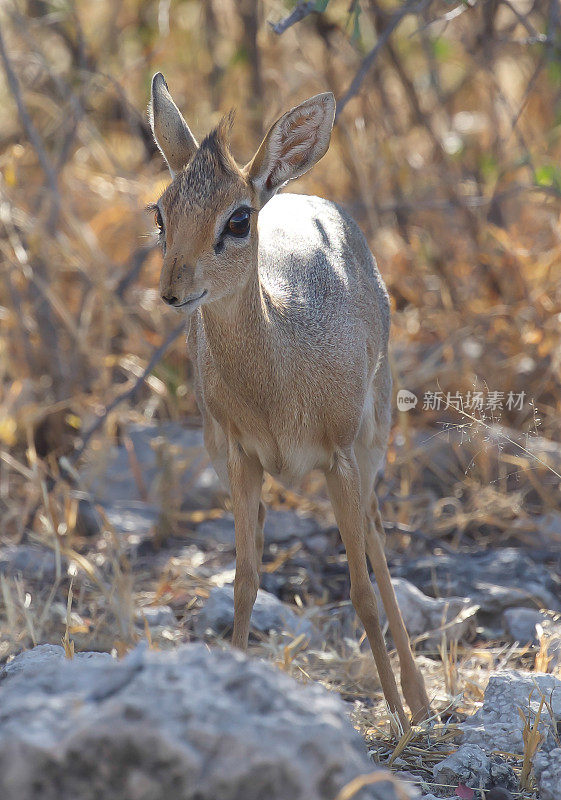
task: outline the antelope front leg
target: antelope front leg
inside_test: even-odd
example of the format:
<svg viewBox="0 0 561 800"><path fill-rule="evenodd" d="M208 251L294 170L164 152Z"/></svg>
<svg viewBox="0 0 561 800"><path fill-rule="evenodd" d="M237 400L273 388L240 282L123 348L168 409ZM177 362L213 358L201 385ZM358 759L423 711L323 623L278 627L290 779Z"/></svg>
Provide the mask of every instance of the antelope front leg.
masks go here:
<svg viewBox="0 0 561 800"><path fill-rule="evenodd" d="M228 449L228 473L235 525L236 569L234 584L234 627L232 641L233 645L243 650L247 650L251 614L259 585L260 549L256 534L263 473L261 465L256 458L247 456L236 441L230 441Z"/></svg>
<svg viewBox="0 0 561 800"><path fill-rule="evenodd" d="M376 598L368 571L366 557L366 539L365 518L360 491L360 479L354 452L339 454L334 468L326 472L326 480L336 519L347 554L351 585L350 594L353 605L364 626L376 664L383 691L390 710L399 717L403 730L408 730L410 726L402 704L380 626Z"/></svg>

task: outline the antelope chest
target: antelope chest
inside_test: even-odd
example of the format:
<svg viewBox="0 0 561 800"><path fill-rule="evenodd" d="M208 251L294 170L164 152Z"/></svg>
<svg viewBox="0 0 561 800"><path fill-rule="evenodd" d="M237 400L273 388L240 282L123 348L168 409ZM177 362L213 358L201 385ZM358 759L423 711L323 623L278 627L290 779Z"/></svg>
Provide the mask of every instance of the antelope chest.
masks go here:
<svg viewBox="0 0 561 800"><path fill-rule="evenodd" d="M207 408L225 432L229 430L247 454L257 456L265 471L289 485L297 483L312 469L328 467L331 459L330 447L326 444L320 416L309 408L304 410L279 396L263 398L257 393L237 391L231 387L211 382L204 387L204 401Z"/></svg>

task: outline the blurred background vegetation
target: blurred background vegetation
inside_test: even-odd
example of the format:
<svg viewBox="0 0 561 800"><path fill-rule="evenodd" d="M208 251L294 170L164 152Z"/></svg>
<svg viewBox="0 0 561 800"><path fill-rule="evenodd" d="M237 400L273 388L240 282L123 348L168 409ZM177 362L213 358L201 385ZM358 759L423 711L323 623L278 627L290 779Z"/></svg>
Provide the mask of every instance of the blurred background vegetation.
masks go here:
<svg viewBox="0 0 561 800"><path fill-rule="evenodd" d="M3 540L76 541L76 467L115 443L130 421L179 420L196 427L198 420L180 318L160 301L157 288L161 259L144 205L157 197L169 178L148 127L146 111L151 75L160 69L198 139L232 107L237 111L232 148L241 163L251 157L268 125L283 111L317 92L332 89L340 103L330 151L318 166L290 189L322 195L343 204L359 221L381 266L393 303L393 364L396 388L407 388L420 398L414 411L397 412L381 494L385 519L401 523L391 543L406 552L416 531L452 544L514 541L531 543L546 514L556 514L560 472L561 250L561 37L559 4L554 0L421 0L417 2L329 0L307 3L240 0L5 0L0 9L0 235L2 282L0 286L0 515ZM425 392L466 393L474 390L525 393L522 408L460 412L453 408L423 409ZM283 505L289 496L271 482L268 499ZM303 498L323 490L308 482Z"/></svg>

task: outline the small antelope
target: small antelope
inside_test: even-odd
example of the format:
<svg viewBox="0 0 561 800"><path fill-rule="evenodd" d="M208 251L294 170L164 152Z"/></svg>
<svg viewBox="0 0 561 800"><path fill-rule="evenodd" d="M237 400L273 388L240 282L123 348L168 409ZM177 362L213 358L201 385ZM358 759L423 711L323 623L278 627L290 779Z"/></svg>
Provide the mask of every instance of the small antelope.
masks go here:
<svg viewBox="0 0 561 800"><path fill-rule="evenodd" d="M391 378L388 356L390 318L388 294L366 241L355 222L336 205L318 197L275 193L288 181L304 174L328 151L336 104L331 93L318 94L284 114L270 129L252 160L241 169L232 157L227 140L230 120L226 119L198 145L169 92L164 77L158 72L152 80L151 121L154 137L171 171L172 182L153 207L163 252L160 292L165 302L190 314L188 348L194 365L196 397L203 417L205 446L221 480L230 491L235 524L236 552L234 646L247 649L251 614L259 584L265 509L260 497L264 470L286 482L296 482L312 469L322 469L348 558L352 603L365 628L390 710L398 716L405 731L409 727L383 638L366 556L374 571L400 661L402 690L415 722L429 714L429 703L393 590L383 548L385 537L373 483L386 449L391 417Z"/></svg>

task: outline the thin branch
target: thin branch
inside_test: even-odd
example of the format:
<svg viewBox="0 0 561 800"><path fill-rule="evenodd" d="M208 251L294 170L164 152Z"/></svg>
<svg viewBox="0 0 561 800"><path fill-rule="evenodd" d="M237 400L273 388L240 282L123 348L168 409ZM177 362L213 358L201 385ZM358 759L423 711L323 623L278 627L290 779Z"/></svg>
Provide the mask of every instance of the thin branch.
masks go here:
<svg viewBox="0 0 561 800"><path fill-rule="evenodd" d="M358 93L363 81L376 60L377 56L400 23L407 15L417 13L431 1L429 0L408 0L392 17L378 39L376 44L364 58L349 88L342 98L337 101L337 105L336 120L342 112L349 101Z"/></svg>
<svg viewBox="0 0 561 800"><path fill-rule="evenodd" d="M181 323L173 329L165 340L159 347L155 349L146 367L143 372L135 382L132 387L114 398L112 402L107 406L103 414L99 416L86 433L83 438L80 446L74 453L70 462L75 463L85 450L92 436L100 429L110 413L121 403L129 399L133 398L146 379L171 345L185 330L185 320L183 319Z"/></svg>
<svg viewBox="0 0 561 800"><path fill-rule="evenodd" d="M47 180L47 183L52 194L52 205L49 223L49 227L54 227L60 206L60 198L58 190L58 178L46 152L40 136L28 112L23 99L18 79L14 71L6 49L1 30L0 31L0 55L5 71L8 84L16 103L21 124L30 142L36 153Z"/></svg>
<svg viewBox="0 0 561 800"><path fill-rule="evenodd" d="M536 30L531 24L527 17L523 14L508 0L501 0L502 4L508 8L517 19L521 23L528 33L530 38L537 41L540 35Z"/></svg>
<svg viewBox="0 0 561 800"><path fill-rule="evenodd" d="M272 29L277 35L281 35L290 27L299 22L303 19L316 11L316 4L315 0L310 1L312 2L299 2L298 4L288 16L276 23L269 22Z"/></svg>
<svg viewBox="0 0 561 800"><path fill-rule="evenodd" d="M452 21L465 12L474 8L478 0L462 0L458 6L440 16L428 21L411 33L409 39L420 33L437 24L443 25L443 29ZM442 30L439 34L442 35Z"/></svg>
<svg viewBox="0 0 561 800"><path fill-rule="evenodd" d="M129 287L137 278L148 256L155 250L157 245L154 243L152 244L139 247L132 255L130 259L131 265L127 272L120 278L115 289L115 295L122 300L126 292Z"/></svg>

